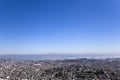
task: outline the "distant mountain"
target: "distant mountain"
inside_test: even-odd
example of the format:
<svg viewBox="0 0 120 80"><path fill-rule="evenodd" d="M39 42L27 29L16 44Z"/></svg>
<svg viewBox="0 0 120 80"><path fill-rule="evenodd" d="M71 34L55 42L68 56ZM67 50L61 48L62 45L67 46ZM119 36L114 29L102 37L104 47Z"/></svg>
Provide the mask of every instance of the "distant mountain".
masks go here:
<svg viewBox="0 0 120 80"><path fill-rule="evenodd" d="M99 56L93 55L86 55L72 54L45 54L43 55L0 55L0 59L4 59L9 60L7 59L14 60L57 60L70 59L83 58L109 58L114 56L109 56L97 55ZM117 55L117 57L118 57L118 56Z"/></svg>

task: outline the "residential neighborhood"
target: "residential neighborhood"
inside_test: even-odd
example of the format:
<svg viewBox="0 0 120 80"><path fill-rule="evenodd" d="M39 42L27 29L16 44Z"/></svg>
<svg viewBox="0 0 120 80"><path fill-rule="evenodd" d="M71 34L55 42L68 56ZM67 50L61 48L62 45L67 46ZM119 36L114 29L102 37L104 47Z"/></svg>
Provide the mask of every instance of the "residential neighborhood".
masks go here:
<svg viewBox="0 0 120 80"><path fill-rule="evenodd" d="M4 60L0 60L0 80L120 80L120 59L118 58L100 59L94 59L83 58L79 59L75 59L57 60L45 60L32 61L30 60L26 61L22 61Z"/></svg>

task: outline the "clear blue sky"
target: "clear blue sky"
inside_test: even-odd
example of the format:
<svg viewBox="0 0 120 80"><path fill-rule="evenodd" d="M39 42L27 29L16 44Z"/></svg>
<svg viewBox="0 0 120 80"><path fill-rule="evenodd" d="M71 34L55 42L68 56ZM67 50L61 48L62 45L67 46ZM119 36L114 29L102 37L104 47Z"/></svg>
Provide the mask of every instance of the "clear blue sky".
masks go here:
<svg viewBox="0 0 120 80"><path fill-rule="evenodd" d="M0 54L30 54L34 53L38 54L45 53L80 53L78 54L87 53L119 53L120 51L120 0L0 0Z"/></svg>

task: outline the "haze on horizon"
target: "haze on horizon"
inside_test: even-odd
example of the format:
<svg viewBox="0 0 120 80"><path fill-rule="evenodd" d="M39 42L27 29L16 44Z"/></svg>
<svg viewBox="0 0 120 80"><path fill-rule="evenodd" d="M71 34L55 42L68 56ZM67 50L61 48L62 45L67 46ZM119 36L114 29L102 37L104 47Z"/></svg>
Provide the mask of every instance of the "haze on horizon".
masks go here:
<svg viewBox="0 0 120 80"><path fill-rule="evenodd" d="M120 52L120 0L0 0L0 54L30 54L35 53L35 54L56 53L72 53L81 54L85 53L89 54L93 53L98 54L119 54Z"/></svg>

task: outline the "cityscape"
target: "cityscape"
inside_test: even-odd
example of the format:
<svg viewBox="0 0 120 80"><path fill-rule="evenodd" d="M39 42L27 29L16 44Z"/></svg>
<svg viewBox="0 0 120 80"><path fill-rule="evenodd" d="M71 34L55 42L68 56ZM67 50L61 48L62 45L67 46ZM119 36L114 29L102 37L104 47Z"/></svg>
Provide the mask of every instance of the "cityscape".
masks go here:
<svg viewBox="0 0 120 80"><path fill-rule="evenodd" d="M73 59L55 60L36 60L38 61L30 60L23 60L19 61L15 60L11 60L10 58L8 59L0 59L0 80L120 80L120 58L110 58L94 59L90 58L92 59L85 58Z"/></svg>
<svg viewBox="0 0 120 80"><path fill-rule="evenodd" d="M0 80L120 80L120 0L0 0Z"/></svg>

